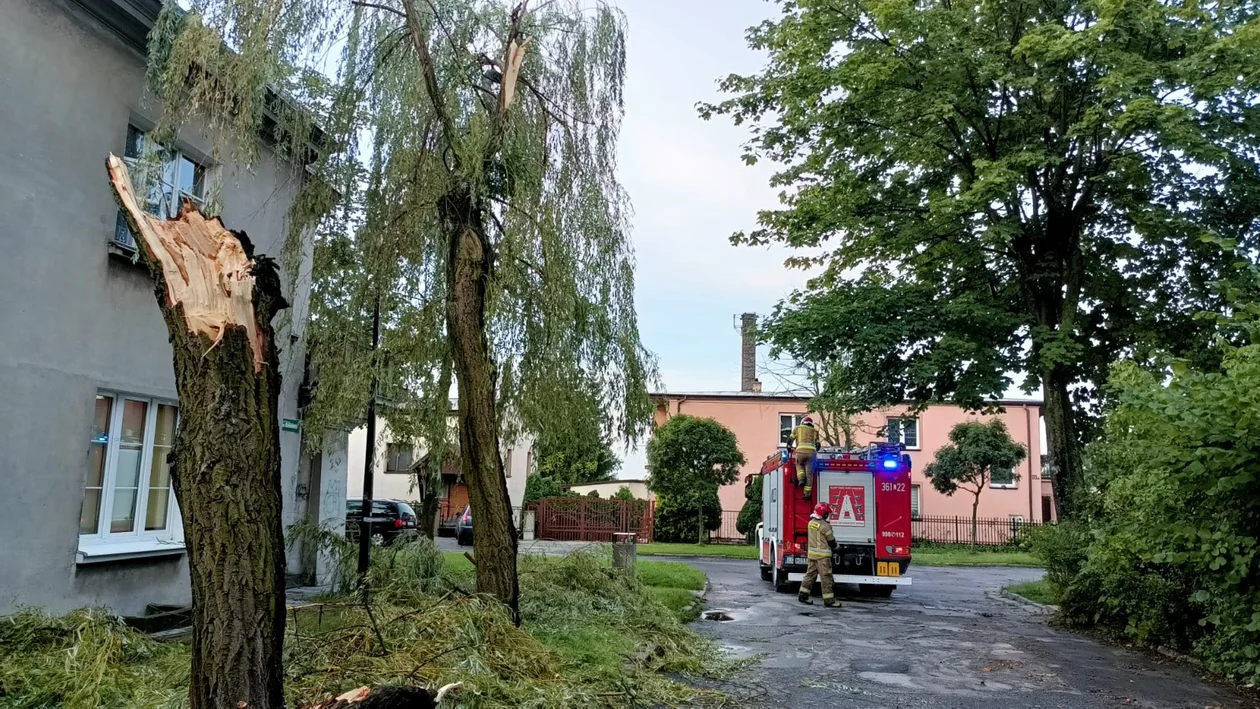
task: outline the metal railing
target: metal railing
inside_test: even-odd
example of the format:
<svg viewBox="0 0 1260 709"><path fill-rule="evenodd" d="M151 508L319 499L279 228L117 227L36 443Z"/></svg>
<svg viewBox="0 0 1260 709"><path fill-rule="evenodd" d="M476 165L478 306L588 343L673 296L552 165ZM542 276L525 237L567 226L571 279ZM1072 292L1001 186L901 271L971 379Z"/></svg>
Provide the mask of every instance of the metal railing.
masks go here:
<svg viewBox="0 0 1260 709"><path fill-rule="evenodd" d="M958 516L919 516L912 519L912 538L914 542L948 543L953 544L972 544L972 521L970 517ZM1009 518L977 518L974 544L986 546L1001 546L1018 544L1026 539L1028 533L1046 524L1041 522Z"/></svg>

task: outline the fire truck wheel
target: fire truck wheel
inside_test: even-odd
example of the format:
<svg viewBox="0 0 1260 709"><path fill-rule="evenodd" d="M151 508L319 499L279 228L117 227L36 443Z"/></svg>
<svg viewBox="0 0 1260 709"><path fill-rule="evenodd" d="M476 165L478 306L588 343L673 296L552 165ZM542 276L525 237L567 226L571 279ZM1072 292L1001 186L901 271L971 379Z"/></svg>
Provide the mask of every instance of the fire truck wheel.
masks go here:
<svg viewBox="0 0 1260 709"><path fill-rule="evenodd" d="M772 581L775 591L779 593L789 593L792 589L786 572L779 568L775 568L771 570L773 572Z"/></svg>
<svg viewBox="0 0 1260 709"><path fill-rule="evenodd" d="M890 598L896 586L886 585L870 585L864 584L859 586L859 590L862 595L871 596L879 598Z"/></svg>

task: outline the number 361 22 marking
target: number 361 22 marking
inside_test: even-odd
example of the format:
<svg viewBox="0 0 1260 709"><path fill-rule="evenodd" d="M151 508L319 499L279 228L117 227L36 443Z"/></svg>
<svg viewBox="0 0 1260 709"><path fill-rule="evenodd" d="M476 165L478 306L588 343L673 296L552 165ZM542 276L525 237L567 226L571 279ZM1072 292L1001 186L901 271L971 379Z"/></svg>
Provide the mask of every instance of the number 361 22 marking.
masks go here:
<svg viewBox="0 0 1260 709"><path fill-rule="evenodd" d="M891 482L883 482L881 485L881 491L888 492L906 492L906 484L902 482L893 483Z"/></svg>

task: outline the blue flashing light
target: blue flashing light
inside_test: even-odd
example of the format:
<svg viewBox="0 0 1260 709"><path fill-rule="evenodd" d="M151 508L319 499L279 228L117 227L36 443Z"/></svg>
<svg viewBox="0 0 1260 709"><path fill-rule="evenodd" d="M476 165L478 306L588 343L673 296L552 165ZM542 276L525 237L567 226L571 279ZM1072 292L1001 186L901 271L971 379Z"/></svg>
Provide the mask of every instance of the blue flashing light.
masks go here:
<svg viewBox="0 0 1260 709"><path fill-rule="evenodd" d="M895 458L886 458L882 460L882 468L885 470L896 470L899 465L899 461Z"/></svg>

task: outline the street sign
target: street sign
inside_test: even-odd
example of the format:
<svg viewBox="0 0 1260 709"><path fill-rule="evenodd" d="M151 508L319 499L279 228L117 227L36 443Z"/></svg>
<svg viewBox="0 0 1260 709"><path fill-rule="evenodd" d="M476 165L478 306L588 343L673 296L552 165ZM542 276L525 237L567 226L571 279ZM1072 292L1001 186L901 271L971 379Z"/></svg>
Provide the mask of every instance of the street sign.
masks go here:
<svg viewBox="0 0 1260 709"><path fill-rule="evenodd" d="M286 432L299 432L300 424L299 420L293 419L282 419L282 430Z"/></svg>

